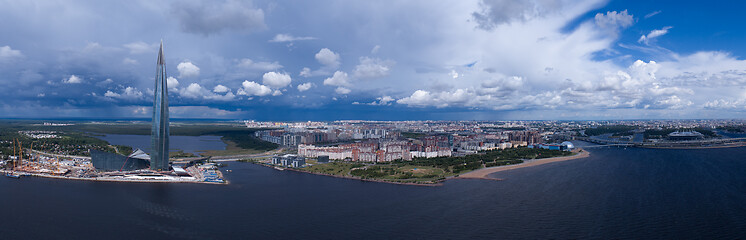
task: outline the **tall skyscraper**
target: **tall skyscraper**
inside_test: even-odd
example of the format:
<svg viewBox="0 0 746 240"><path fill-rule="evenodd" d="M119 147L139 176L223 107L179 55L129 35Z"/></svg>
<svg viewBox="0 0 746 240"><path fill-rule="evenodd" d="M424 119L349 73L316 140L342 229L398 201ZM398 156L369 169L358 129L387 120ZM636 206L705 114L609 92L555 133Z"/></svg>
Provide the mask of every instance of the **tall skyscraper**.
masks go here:
<svg viewBox="0 0 746 240"><path fill-rule="evenodd" d="M151 139L150 170L165 171L169 170L169 112L168 97L167 76L165 67L165 63L163 51L163 43L161 42L157 63L157 70L155 79L154 102L152 124Z"/></svg>

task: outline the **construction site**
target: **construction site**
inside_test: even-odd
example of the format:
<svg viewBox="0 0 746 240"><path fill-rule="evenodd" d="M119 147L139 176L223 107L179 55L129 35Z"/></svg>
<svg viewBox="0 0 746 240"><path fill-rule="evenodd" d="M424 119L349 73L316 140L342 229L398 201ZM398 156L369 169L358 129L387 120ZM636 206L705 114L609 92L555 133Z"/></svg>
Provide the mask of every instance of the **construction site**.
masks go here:
<svg viewBox="0 0 746 240"><path fill-rule="evenodd" d="M205 159L189 162L180 166L172 165L165 171L149 170L149 161L145 161L144 165L139 168L127 168L127 166L133 166L133 162L142 161L150 157L139 149L129 156L123 156L122 165L114 169L104 169L96 167L91 157L77 156L62 156L46 153L33 149L33 144L29 149L24 149L20 140L13 138L13 154L8 160L0 161L0 170L5 177L18 178L26 176L57 178L81 180L130 182L181 182L204 183L215 183L222 184L227 183L215 163L208 163Z"/></svg>

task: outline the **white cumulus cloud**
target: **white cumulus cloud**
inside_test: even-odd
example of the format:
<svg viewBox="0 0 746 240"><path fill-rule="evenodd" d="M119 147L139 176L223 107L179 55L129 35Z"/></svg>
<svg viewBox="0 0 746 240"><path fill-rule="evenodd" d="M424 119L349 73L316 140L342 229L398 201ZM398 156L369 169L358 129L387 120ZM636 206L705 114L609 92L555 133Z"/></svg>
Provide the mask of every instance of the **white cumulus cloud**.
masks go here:
<svg viewBox="0 0 746 240"><path fill-rule="evenodd" d="M335 68L339 66L340 62L340 56L339 54L334 52L327 48L322 48L315 56L316 60L322 64Z"/></svg>
<svg viewBox="0 0 746 240"><path fill-rule="evenodd" d="M299 92L303 92L308 90L312 87L312 83L308 82L307 83L299 84L297 87L297 88Z"/></svg>
<svg viewBox="0 0 746 240"><path fill-rule="evenodd" d="M246 58L239 60L239 62L236 66L243 68L253 70L270 71L282 68L283 66L281 65L277 62L256 62L250 59Z"/></svg>
<svg viewBox="0 0 746 240"><path fill-rule="evenodd" d="M228 89L223 89L226 91L216 91L212 92L207 89L196 83L192 83L185 88L184 88L179 91L180 96L193 99L199 99L221 101L229 101L235 98L235 95ZM217 88L223 85L219 85L214 88L218 89ZM218 94L216 93L226 93L224 94Z"/></svg>
<svg viewBox="0 0 746 240"><path fill-rule="evenodd" d="M292 80L290 76L288 74L282 73L272 72L268 72L263 75L263 84L272 88L273 88L277 89L282 88L290 84Z"/></svg>
<svg viewBox="0 0 746 240"><path fill-rule="evenodd" d="M246 80L242 84L243 88L239 89L239 95L254 96L264 96L268 95L272 93L272 90L268 87L264 85L251 81Z"/></svg>
<svg viewBox="0 0 746 240"><path fill-rule="evenodd" d="M142 98L143 94L143 93L135 88L131 87L127 87L120 93L112 92L111 90L107 90L107 92L103 95L106 97L119 99L126 100L136 100Z"/></svg>
<svg viewBox="0 0 746 240"><path fill-rule="evenodd" d="M63 83L72 84L78 84L82 83L82 79L79 77L75 75L72 75L68 78L63 80Z"/></svg>
<svg viewBox="0 0 746 240"><path fill-rule="evenodd" d="M289 42L307 40L313 40L317 38L312 37L296 37L289 34L277 34L273 39L268 42Z"/></svg>
<svg viewBox="0 0 746 240"><path fill-rule="evenodd" d="M191 83L190 85L180 91L180 95L183 97L194 98L199 98L203 96L203 90L204 90L199 84L195 83Z"/></svg>
<svg viewBox="0 0 746 240"><path fill-rule="evenodd" d="M421 90L416 90L411 96L400 99L396 101L397 103L415 106L427 106L431 104L432 98L432 97L429 91Z"/></svg>
<svg viewBox="0 0 746 240"><path fill-rule="evenodd" d="M341 94L347 94L351 92L351 90L347 88L343 87L337 87L335 90L336 93Z"/></svg>
<svg viewBox="0 0 746 240"><path fill-rule="evenodd" d="M377 54L380 50L381 46L379 45L375 45L371 50L371 54Z"/></svg>
<svg viewBox="0 0 746 240"><path fill-rule="evenodd" d="M376 101L374 101L368 104L369 105L391 105L392 101L393 102L397 100L390 96L384 96L376 98Z"/></svg>
<svg viewBox="0 0 746 240"><path fill-rule="evenodd" d="M177 88L179 86L179 82L176 78L172 77L169 76L167 79L167 85L169 89Z"/></svg>
<svg viewBox="0 0 746 240"><path fill-rule="evenodd" d="M300 76L305 77L311 77L312 75L311 69L307 67L304 67L299 74Z"/></svg>
<svg viewBox="0 0 746 240"><path fill-rule="evenodd" d="M191 77L195 77L199 75L201 69L192 63L193 62L188 61L184 61L186 62L182 62L177 65L177 69L179 72L179 78Z"/></svg>
<svg viewBox="0 0 746 240"><path fill-rule="evenodd" d="M22 51L12 49L10 46L3 46L1 47L0 48L0 59L7 59L12 58L19 57L23 56L21 52Z"/></svg>
<svg viewBox="0 0 746 240"><path fill-rule="evenodd" d="M159 45L156 43L152 44L148 44L144 42L140 41L136 42L134 42L122 45L128 49L131 54L156 53L157 50Z"/></svg>
<svg viewBox="0 0 746 240"><path fill-rule="evenodd" d="M349 86L351 85L349 81L348 74L344 72L340 71L336 71L333 75L334 76L325 79L323 83L324 85L339 86Z"/></svg>
<svg viewBox="0 0 746 240"><path fill-rule="evenodd" d="M353 76L360 78L377 78L384 77L389 75L390 69L394 62L389 60L385 61L377 58L361 57L359 60L360 62L355 68L353 72Z"/></svg>
<svg viewBox="0 0 746 240"><path fill-rule="evenodd" d="M602 28L617 31L615 30L626 28L630 26L634 23L634 18L632 15L628 14L627 9L619 12L615 11L609 11L605 14L601 13L597 13L595 16L595 24Z"/></svg>
<svg viewBox="0 0 746 240"><path fill-rule="evenodd" d="M656 38L664 35L668 33L668 30L672 28L671 26L667 26L661 29L652 30L651 32L646 35L642 35L638 40L639 43L645 43L643 44L649 45L650 41Z"/></svg>
<svg viewBox="0 0 746 240"><path fill-rule="evenodd" d="M449 77L450 76L454 79L458 78L459 77L459 73L454 70L450 70L452 71L449 73Z"/></svg>
<svg viewBox="0 0 746 240"><path fill-rule="evenodd" d="M231 91L229 90L231 89L223 85L218 85L214 87L213 92L218 93L223 93Z"/></svg>

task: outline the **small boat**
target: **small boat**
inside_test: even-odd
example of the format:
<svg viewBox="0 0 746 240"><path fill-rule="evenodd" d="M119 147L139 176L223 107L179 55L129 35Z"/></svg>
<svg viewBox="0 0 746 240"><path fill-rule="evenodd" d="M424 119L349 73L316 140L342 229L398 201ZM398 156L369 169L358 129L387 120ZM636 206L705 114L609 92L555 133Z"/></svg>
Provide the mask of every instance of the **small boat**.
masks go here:
<svg viewBox="0 0 746 240"><path fill-rule="evenodd" d="M278 167L274 167L274 169L281 171L284 171L286 169Z"/></svg>
<svg viewBox="0 0 746 240"><path fill-rule="evenodd" d="M17 179L21 177L22 176L17 174L11 173L6 173L5 175L6 177L15 178Z"/></svg>

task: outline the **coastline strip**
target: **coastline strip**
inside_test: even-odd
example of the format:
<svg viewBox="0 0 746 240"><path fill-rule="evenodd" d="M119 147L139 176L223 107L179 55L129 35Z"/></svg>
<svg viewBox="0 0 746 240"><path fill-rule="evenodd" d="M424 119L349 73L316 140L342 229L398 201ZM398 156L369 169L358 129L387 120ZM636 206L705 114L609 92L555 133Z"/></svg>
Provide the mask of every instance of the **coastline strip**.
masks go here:
<svg viewBox="0 0 746 240"><path fill-rule="evenodd" d="M521 168L530 167L550 163L571 160L575 159L584 158L590 156L590 152L583 150L577 154L570 156L559 157L539 159L525 161L524 163L512 165L499 166L487 168L478 169L464 174L460 174L458 177L450 178L453 179L477 179L496 180L500 180L500 179L489 177L490 174L498 172L516 169Z"/></svg>
<svg viewBox="0 0 746 240"><path fill-rule="evenodd" d="M86 181L109 182L113 182L136 183L186 183L207 184L226 185L230 182L226 180L225 183L208 182L200 181L189 181L167 180L147 180L127 179L105 178L98 178L100 177L93 178L71 177L34 173L16 171L0 170L0 173L5 174L14 172L24 174L23 176L44 178L59 179L78 181Z"/></svg>
<svg viewBox="0 0 746 240"><path fill-rule="evenodd" d="M305 171L299 169L289 168L283 168L283 171L291 171L301 173L338 178L343 179L364 181L365 182L373 182L393 184L399 185L420 186L442 186L442 181L426 182L419 183L415 182L402 182L390 181L379 179L373 179L363 178L352 176L347 176L337 175L322 173L315 172ZM269 165L264 163L254 162L246 162L248 163L271 168L276 169L275 166Z"/></svg>

